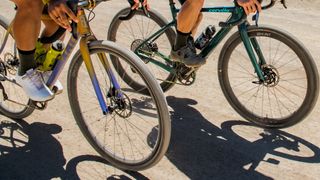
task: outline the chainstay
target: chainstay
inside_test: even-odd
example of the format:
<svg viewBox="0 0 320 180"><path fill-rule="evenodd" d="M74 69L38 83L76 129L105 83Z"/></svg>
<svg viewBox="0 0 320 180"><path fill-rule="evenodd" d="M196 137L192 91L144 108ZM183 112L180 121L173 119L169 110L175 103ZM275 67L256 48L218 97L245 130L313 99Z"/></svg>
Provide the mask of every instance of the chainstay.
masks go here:
<svg viewBox="0 0 320 180"><path fill-rule="evenodd" d="M9 102L17 104L28 108L32 108L31 107L30 105L23 104L16 101L10 99L6 99L5 101L9 101Z"/></svg>
<svg viewBox="0 0 320 180"><path fill-rule="evenodd" d="M157 80L164 82L170 83L173 84L181 85L185 86L185 84L180 83L177 81L175 81L175 82L161 79L157 78Z"/></svg>

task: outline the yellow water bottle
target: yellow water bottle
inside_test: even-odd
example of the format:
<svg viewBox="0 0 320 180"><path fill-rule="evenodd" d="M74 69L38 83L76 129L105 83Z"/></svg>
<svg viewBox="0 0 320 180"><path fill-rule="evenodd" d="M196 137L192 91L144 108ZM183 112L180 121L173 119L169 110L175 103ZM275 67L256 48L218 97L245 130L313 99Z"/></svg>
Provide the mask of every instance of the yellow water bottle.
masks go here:
<svg viewBox="0 0 320 180"><path fill-rule="evenodd" d="M42 43L38 40L36 43L35 58L38 66L41 66L45 60L46 56L47 50Z"/></svg>
<svg viewBox="0 0 320 180"><path fill-rule="evenodd" d="M48 71L52 70L56 62L56 61L61 59L61 56L64 50L64 45L62 41L58 40L59 41L54 42L49 49L46 55L46 57L41 67L40 68L41 71Z"/></svg>

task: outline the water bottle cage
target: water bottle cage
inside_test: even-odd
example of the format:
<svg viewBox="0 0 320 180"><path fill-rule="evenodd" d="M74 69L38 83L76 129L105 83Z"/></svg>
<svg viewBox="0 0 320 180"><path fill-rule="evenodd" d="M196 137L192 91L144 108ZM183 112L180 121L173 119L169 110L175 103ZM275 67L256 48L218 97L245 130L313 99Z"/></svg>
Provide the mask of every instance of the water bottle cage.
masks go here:
<svg viewBox="0 0 320 180"><path fill-rule="evenodd" d="M210 26L207 27L204 32L202 32L200 36L196 39L195 43L195 47L200 50L201 50L208 45L209 41L211 40L214 35L216 31L215 27L210 25Z"/></svg>
<svg viewBox="0 0 320 180"><path fill-rule="evenodd" d="M61 59L61 56L64 50L64 48L62 42L55 42L48 50L45 48L44 48L42 43L38 41L36 47L36 49L35 58L37 62L38 68L41 71L49 71L53 69L57 61L57 60Z"/></svg>

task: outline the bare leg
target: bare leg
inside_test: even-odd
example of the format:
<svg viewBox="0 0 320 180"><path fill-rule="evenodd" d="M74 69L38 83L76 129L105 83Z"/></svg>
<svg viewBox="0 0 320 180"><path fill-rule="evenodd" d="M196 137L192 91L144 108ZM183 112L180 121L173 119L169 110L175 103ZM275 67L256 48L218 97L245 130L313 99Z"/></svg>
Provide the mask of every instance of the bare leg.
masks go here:
<svg viewBox="0 0 320 180"><path fill-rule="evenodd" d="M200 13L196 22L193 27L191 31L192 32L192 36L195 37L195 35L200 24L203 18L203 15L204 14Z"/></svg>
<svg viewBox="0 0 320 180"><path fill-rule="evenodd" d="M177 18L177 34L175 42L170 55L175 61L183 62L186 66L193 67L197 67L202 65L206 62L205 58L196 54L196 50L193 44L193 40L191 36L191 32L194 35L196 32L197 28L200 23L202 19L202 15L200 12L202 7L204 3L204 0L187 0L183 2L183 3L180 11Z"/></svg>
<svg viewBox="0 0 320 180"><path fill-rule="evenodd" d="M13 32L17 45L18 49L22 50L27 51L35 49L36 40L37 40L40 30L41 24L41 20L40 20L43 7L43 4L41 0L11 0L17 5L18 9L13 22Z"/></svg>
<svg viewBox="0 0 320 180"><path fill-rule="evenodd" d="M41 32L41 37L50 37L52 35L58 30L59 26L52 20L42 20L42 21L45 26L45 27L42 33ZM50 46L50 44L44 44L45 49L46 48L49 48ZM60 39L62 40L64 37L63 35Z"/></svg>
<svg viewBox="0 0 320 180"><path fill-rule="evenodd" d="M196 30L197 26L200 22L202 18L202 15L199 16L200 12L201 9L204 3L204 0L186 0L183 4L177 18L177 30L183 33L189 33L194 30ZM200 20L199 18L200 16Z"/></svg>
<svg viewBox="0 0 320 180"><path fill-rule="evenodd" d="M44 23L45 27L45 28L42 33L41 36L42 37L48 37L52 35L56 32L59 27L53 20L43 20L42 22Z"/></svg>
<svg viewBox="0 0 320 180"><path fill-rule="evenodd" d="M53 94L49 88L45 84L42 77L41 73L36 70L36 61L34 58L35 48L37 39L40 32L41 22L41 17L43 6L42 0L12 0L18 7L16 15L13 22L13 34L16 41L17 46L19 53L20 63L19 68L17 74L15 78L16 82L23 88L26 93L32 100L37 101L45 101L49 100L53 98Z"/></svg>

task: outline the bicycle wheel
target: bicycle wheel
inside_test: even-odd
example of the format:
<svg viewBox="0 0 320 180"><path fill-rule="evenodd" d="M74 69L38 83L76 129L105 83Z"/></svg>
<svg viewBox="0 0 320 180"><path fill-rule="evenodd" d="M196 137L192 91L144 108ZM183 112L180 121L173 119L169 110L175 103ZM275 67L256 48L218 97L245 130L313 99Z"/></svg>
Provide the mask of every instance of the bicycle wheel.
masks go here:
<svg viewBox="0 0 320 180"><path fill-rule="evenodd" d="M258 27L253 26L248 29L249 38L256 38L267 63L261 67L264 75L269 80L265 82L259 82L258 78L253 68L244 46L238 33L235 33L226 43L220 55L218 66L219 69L218 74L221 87L224 94L231 106L244 118L255 123L260 126L270 128L282 128L292 126L305 118L311 111L316 104L319 90L319 80L317 68L311 56L302 44L291 36L279 30L269 27Z"/></svg>
<svg viewBox="0 0 320 180"><path fill-rule="evenodd" d="M121 169L130 170L140 170L148 168L157 163L163 156L168 148L170 137L171 128L166 101L159 85L140 59L133 53L115 45L114 43L106 41L99 41L91 43L89 47L93 65L102 91L109 110L108 115L103 115L82 57L79 52L73 57L68 74L68 91L69 99L73 114L83 134L95 150L103 157L111 163ZM113 75L108 74L98 57L101 53L106 54L107 57L114 56L118 58L124 63L128 63L128 66L135 70L140 79L139 83L146 87L150 96L143 95L125 82L112 66ZM119 109L116 105L118 96L112 95L115 94L110 78L116 78L121 88L125 103L126 109Z"/></svg>
<svg viewBox="0 0 320 180"><path fill-rule="evenodd" d="M146 17L141 10L136 11L135 15L129 20L125 21L120 20L119 17L128 14L131 8L125 8L118 13L113 19L109 27L108 34L108 39L124 46L134 51L142 44L145 39L149 37L157 31L162 27L168 24L164 17L163 17L157 12L153 10L149 10L150 18ZM165 31L166 32L153 42L149 42L142 46L140 50L143 53L144 57L140 56L140 57L151 71L157 79L161 87L164 92L168 91L176 82L177 78L174 72L166 70L155 63L151 62L148 58L173 68L172 62L168 59L168 61L164 60L164 56L168 57L170 53L171 48L174 44L175 36L175 32L171 28L169 28ZM114 57L110 57L112 58L112 62L117 68L119 74L125 73L124 81L128 82L132 82L135 78L136 72L126 70L127 68L119 61ZM136 89L141 89L138 87L132 87ZM134 86L136 84L130 83Z"/></svg>
<svg viewBox="0 0 320 180"><path fill-rule="evenodd" d="M14 77L16 73L17 68L19 64L19 61L17 57L17 51L15 45L15 41L10 33L8 37L6 35L9 24L4 17L0 16L0 49L4 44L4 47L0 55L0 84L1 82L0 89L0 112L4 115L10 118L17 119L21 119L26 117L30 115L35 109L30 106L31 102L21 87L14 82Z"/></svg>

